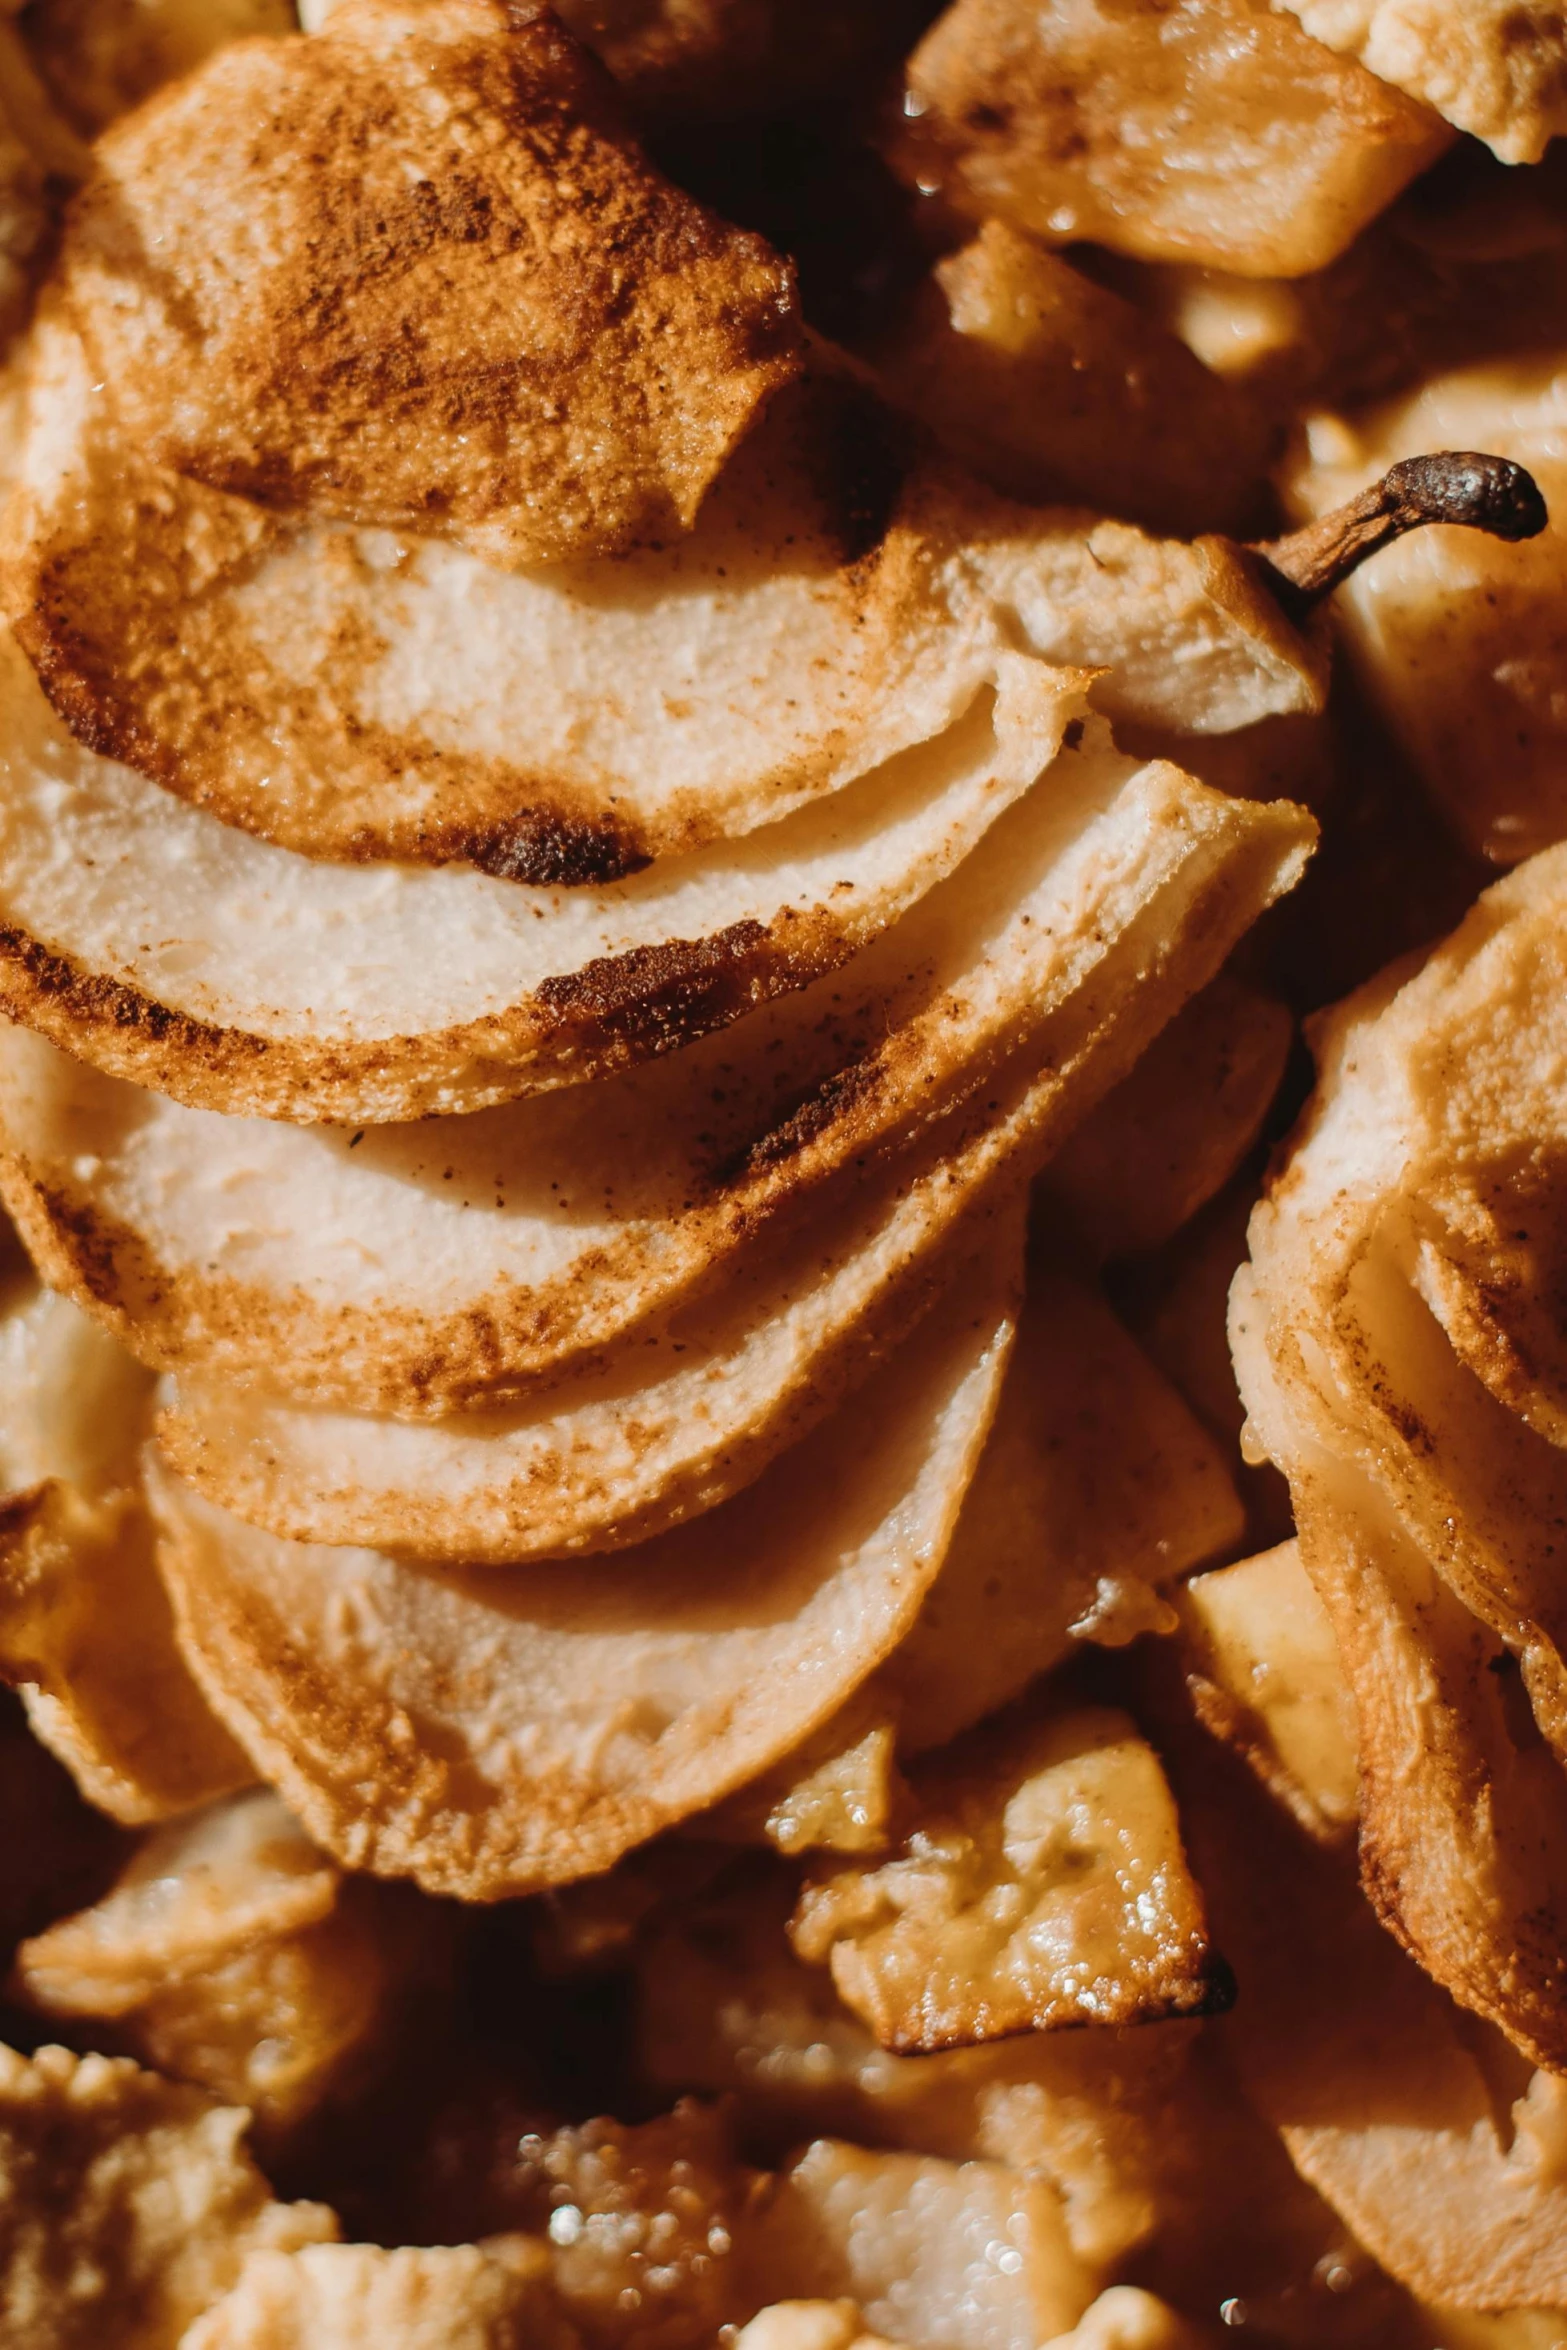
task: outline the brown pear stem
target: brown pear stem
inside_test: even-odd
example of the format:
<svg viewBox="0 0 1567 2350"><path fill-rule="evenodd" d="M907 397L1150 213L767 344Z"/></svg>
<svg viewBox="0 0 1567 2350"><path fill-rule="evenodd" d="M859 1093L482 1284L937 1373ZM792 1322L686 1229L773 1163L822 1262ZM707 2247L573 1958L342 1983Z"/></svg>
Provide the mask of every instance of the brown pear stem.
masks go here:
<svg viewBox="0 0 1567 2350"><path fill-rule="evenodd" d="M1505 540L1521 541L1541 534L1549 520L1546 503L1532 476L1517 463L1493 455L1447 451L1404 460L1354 500L1282 539L1253 546L1250 550L1270 575L1269 583L1291 614L1302 614L1344 582L1370 556L1408 531L1436 522L1478 529Z"/></svg>

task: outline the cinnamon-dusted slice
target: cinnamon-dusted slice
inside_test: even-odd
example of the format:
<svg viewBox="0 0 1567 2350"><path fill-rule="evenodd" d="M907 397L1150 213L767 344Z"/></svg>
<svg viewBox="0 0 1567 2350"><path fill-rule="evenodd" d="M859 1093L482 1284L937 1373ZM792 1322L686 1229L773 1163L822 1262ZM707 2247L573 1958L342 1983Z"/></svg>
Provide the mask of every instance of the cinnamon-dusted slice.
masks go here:
<svg viewBox="0 0 1567 2350"><path fill-rule="evenodd" d="M126 1086L0 1022L0 1180L42 1265L149 1363L285 1388L314 1402L417 1416L519 1392L625 1340L732 1266L850 1162L897 1146L974 1092L1027 1034L1046 1038L1111 965L1126 931L1156 896L1171 909L1203 873L1220 874L1272 834L1285 864L1297 853L1295 820L1216 797L1165 764L1141 767L1109 750L1100 725L1053 767L944 882L840 971L751 1015L741 1027L589 1086L559 1089L465 1119L378 1129L312 1128L212 1115Z"/></svg>
<svg viewBox="0 0 1567 2350"><path fill-rule="evenodd" d="M834 1713L900 1637L936 1574L994 1407L1010 1337L1018 1235L1011 1225L999 1251L965 1270L923 1335L844 1412L743 1497L618 1560L545 1563L503 1574L433 1573L373 1551L292 1545L232 1519L165 1474L155 1484L166 1533L164 1562L190 1662L211 1701L314 1838L350 1866L415 1877L431 1891L491 1899L606 1869L624 1851L758 1775Z"/></svg>
<svg viewBox="0 0 1567 2350"><path fill-rule="evenodd" d="M706 489L767 394L797 370L803 346L790 268L759 239L724 224L658 174L622 126L609 84L545 7L491 0L350 0L318 40L253 40L224 51L110 131L66 236L62 281L130 441L178 472L283 508L447 534L503 563L606 553L690 527Z"/></svg>
<svg viewBox="0 0 1567 2350"><path fill-rule="evenodd" d="M853 1166L772 1244L737 1252L723 1282L705 1286L680 1309L629 1331L603 1362L503 1410L475 1411L430 1423L317 1411L196 1375L181 1379L160 1425L174 1463L215 1500L281 1533L309 1540L368 1541L421 1555L493 1562L627 1543L734 1492L902 1338L945 1275L941 1262L971 1221L1033 1167L1069 1118L1128 1065L1295 869L1303 843L1299 811L1255 810L1253 834L1220 859L1191 858L1141 904L1081 986L1048 1012L983 1087L865 1175Z"/></svg>
<svg viewBox="0 0 1567 2350"><path fill-rule="evenodd" d="M35 335L30 426L5 530L5 607L50 699L78 737L236 825L309 857L467 864L518 882L588 888L716 840L761 829L949 730L989 692L1010 708L1027 667L1099 667L1104 712L1176 732L1227 732L1275 712L1318 708L1326 665L1227 541L1167 542L1075 510L1036 514L944 471L829 354L778 397L716 486L694 531L616 560L507 572L450 543L284 517L172 473L126 443L79 335L56 309Z"/></svg>
<svg viewBox="0 0 1567 2350"><path fill-rule="evenodd" d="M839 964L952 868L1039 773L1082 708L1083 676L1008 655L997 695L983 694L938 738L763 833L596 889L529 888L470 871L329 865L261 844L75 743L53 715L14 644L0 635L0 996L6 1010L103 1068L208 1108L296 1120L382 1121L469 1110L642 1061L696 1040Z"/></svg>

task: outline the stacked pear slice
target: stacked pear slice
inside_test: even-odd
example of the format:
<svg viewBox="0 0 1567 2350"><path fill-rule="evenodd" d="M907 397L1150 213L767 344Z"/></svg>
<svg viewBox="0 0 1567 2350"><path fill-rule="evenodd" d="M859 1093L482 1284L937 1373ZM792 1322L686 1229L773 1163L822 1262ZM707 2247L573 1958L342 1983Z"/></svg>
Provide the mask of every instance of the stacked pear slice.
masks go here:
<svg viewBox="0 0 1567 2350"><path fill-rule="evenodd" d="M551 18L476 0L433 11L351 0L312 41L246 44L112 130L36 334L32 417L3 551L13 637L0 672L0 1073L6 1198L43 1273L163 1378L147 1484L183 1655L215 1717L323 1845L346 1862L484 1899L588 1873L783 1763L894 1656L937 1578L996 1411L1019 1303L1022 1186L1302 869L1314 828L1300 809L1224 799L1169 762L1122 756L1104 714L1191 735L1317 706L1321 665L1238 550L1011 506L966 482L891 423L841 361L802 337L783 265L659 179ZM624 241L622 279L559 270L567 164ZM364 130L365 185L319 163L322 121ZM330 264L332 370L300 323ZM625 317L665 355L627 389ZM366 384L380 383L399 424L385 465ZM670 422L683 367L699 377L686 443ZM504 342L517 381L504 402L483 370Z"/></svg>
<svg viewBox="0 0 1567 2350"><path fill-rule="evenodd" d="M1567 854L1552 850L1485 894L1459 929L1413 976L1396 969L1335 1014L1318 1040L1322 1082L1296 1149L1252 1222L1251 1259L1234 1289L1231 1338L1256 1440L1290 1477L1303 1558L1331 1620L1358 1717L1362 1867L1373 1903L1434 1977L1551 2070L1567 2062L1567 1619L1559 1561L1567 1507L1567 1385L1559 1312L1567 1253L1567 998Z"/></svg>

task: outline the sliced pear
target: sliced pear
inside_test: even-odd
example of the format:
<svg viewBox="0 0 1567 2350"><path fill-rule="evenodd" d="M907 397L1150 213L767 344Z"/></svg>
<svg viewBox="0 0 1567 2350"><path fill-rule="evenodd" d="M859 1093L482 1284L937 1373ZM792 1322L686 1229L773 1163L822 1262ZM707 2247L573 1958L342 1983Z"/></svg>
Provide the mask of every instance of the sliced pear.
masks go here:
<svg viewBox="0 0 1567 2350"><path fill-rule="evenodd" d="M1288 1010L1277 999L1224 972L1182 1009L1129 1075L1069 1138L1050 1166L1048 1196L1068 1208L1078 1232L1103 1258L1125 1256L1155 1249L1165 1243L1225 1186L1255 1142L1280 1084L1295 1028Z"/></svg>
<svg viewBox="0 0 1567 2350"><path fill-rule="evenodd" d="M1143 900L1180 889L1181 874L1238 857L1268 823L1197 790L1172 768L1137 769L1091 735L904 918L838 973L752 1014L743 1027L591 1086L565 1088L457 1122L349 1132L223 1117L147 1095L58 1052L25 1030L0 1031L6 1190L39 1263L146 1361L286 1388L325 1403L416 1415L514 1394L643 1328L729 1268L851 1161L895 1145L974 1092L1022 1036L1057 1024L1102 968ZM1252 1061L1242 1038L1231 1093L1247 1091Z"/></svg>
<svg viewBox="0 0 1567 2350"><path fill-rule="evenodd" d="M1556 8L1537 9L1522 17L1512 0L1282 0L1313 36L1336 50L1356 57L1374 74L1442 113L1451 123L1485 141L1504 162L1539 162L1550 139L1567 131L1567 25Z"/></svg>
<svg viewBox="0 0 1567 2350"><path fill-rule="evenodd" d="M435 12L402 0L348 0L318 40L256 39L225 47L106 134L61 250L58 275L130 446L177 473L273 506L403 531L432 529L505 564L611 553L689 528L706 490L768 395L801 365L802 335L790 268L758 238L723 224L657 172L622 128L602 77L551 15L519 15L496 0L452 0Z"/></svg>
<svg viewBox="0 0 1567 2350"><path fill-rule="evenodd" d="M156 1570L135 1455L146 1429L149 1395L144 1373L68 1302L16 1274L0 1314L0 1465L6 1490L0 1505L0 1676L19 1687L35 1733L67 1767L90 1802L128 1825L164 1819L244 1784L253 1776L243 1757L208 1711L178 1655L168 1602Z"/></svg>
<svg viewBox="0 0 1567 2350"><path fill-rule="evenodd" d="M310 858L470 864L512 882L582 888L771 823L953 728L981 697L1016 679L1031 712L1030 671L1042 664L1107 669L1098 697L1106 713L1203 733L1321 704L1323 666L1228 542L1168 543L1084 512L1016 507L917 452L909 431L828 354L778 397L718 483L691 535L652 540L620 559L507 571L440 539L281 516L163 469L128 442L94 387L96 365L58 302L34 330L31 427L4 532L5 607L50 699L80 740L233 824Z"/></svg>
<svg viewBox="0 0 1567 2350"><path fill-rule="evenodd" d="M809 1960L829 1964L839 1994L893 2053L932 2052L1024 2032L1203 2013L1229 2003L1230 1977L1209 1944L1200 1893L1184 1859L1173 1799L1155 1755L1123 1713L1091 1709L997 1727L911 1770L912 1815L901 1849L885 1860L841 1863L808 1878L790 1928L794 1947Z"/></svg>
<svg viewBox="0 0 1567 2350"><path fill-rule="evenodd" d="M11 885L0 930L7 1007L101 1067L205 1108L298 1120L382 1121L469 1110L648 1059L698 1038L835 967L940 879L1041 772L1081 707L1082 677L1011 662L1018 697L983 696L963 722L935 741L753 839L672 861L603 890L534 889L471 872L319 865L256 842L72 742L12 642L0 637L0 701L5 719L0 815ZM76 849L68 872L58 853L67 838Z"/></svg>
<svg viewBox="0 0 1567 2350"><path fill-rule="evenodd" d="M111 2341L125 2350L176 2350L186 2326L238 2280L247 2253L258 2248L288 2250L334 2237L337 2222L320 2204L277 2204L242 2143L249 2115L120 2060L44 2046L31 2059L0 2049L0 2330L30 2350L92 2350Z"/></svg>
<svg viewBox="0 0 1567 2350"><path fill-rule="evenodd" d="M1034 1163L1073 1104L1120 1073L1159 1024L1171 998L1209 974L1246 917L1299 855L1300 812L1248 811L1247 875L1219 860L1208 874L1186 868L1129 919L1092 985L1071 997L1000 1070L985 1091L863 1182L841 1185L825 1206L773 1251L744 1258L722 1288L633 1336L607 1363L520 1405L425 1424L310 1410L266 1394L188 1376L166 1394L161 1438L178 1468L223 1506L291 1538L374 1543L429 1557L501 1562L633 1540L735 1491L907 1330L944 1276L936 1260L963 1217L981 1214Z"/></svg>
<svg viewBox="0 0 1567 2350"><path fill-rule="evenodd" d="M1089 239L1150 260L1195 262L1260 276L1293 276L1324 267L1452 138L1437 115L1318 42L1258 0L1130 0L956 0L917 50L908 69L906 161L911 172L940 182L948 199L973 216L995 215L1052 243Z"/></svg>
<svg viewBox="0 0 1567 2350"><path fill-rule="evenodd" d="M1505 1339L1518 1277L1509 1252L1550 1247L1552 1169L1559 1155L1560 912L1567 852L1551 851L1494 888L1412 979L1396 970L1342 1010L1320 1036L1323 1080L1292 1159L1252 1222L1252 1263L1235 1284L1231 1335L1256 1441L1291 1477L1304 1561L1327 1609L1359 1718L1363 1864L1371 1897L1439 1980L1547 2065L1567 2056L1567 1976L1560 1957L1567 1906L1567 1632L1551 1562L1567 1489L1567 1457L1556 1442L1550 1357L1523 1366Z"/></svg>
<svg viewBox="0 0 1567 2350"><path fill-rule="evenodd" d="M897 1711L900 1747L908 1753L943 1745L1090 1642L1114 1645L1175 1622L1161 1593L1196 1566L1232 1549L1242 1540L1244 1517L1226 1457L1093 1290L1048 1264L1032 1268L1019 1334L996 1419L941 1571L908 1634L872 1684Z"/></svg>
<svg viewBox="0 0 1567 2350"><path fill-rule="evenodd" d="M1418 391L1349 421L1324 417L1313 422L1308 459L1286 474L1285 496L1301 516L1326 512L1397 460L1438 444L1490 448L1529 465L1554 519L1530 545L1504 549L1480 535L1440 529L1412 537L1355 576L1340 592L1335 607L1358 669L1421 777L1466 845L1499 863L1511 864L1567 835L1567 721L1558 684L1567 626L1567 413L1559 352L1485 364L1430 378Z"/></svg>
<svg viewBox="0 0 1567 2350"><path fill-rule="evenodd" d="M937 264L888 341L875 348L878 375L890 398L922 418L979 477L1011 496L1041 504L1058 501L1095 506L1178 536L1240 527L1251 520L1268 460L1269 429L1261 411L1201 364L1181 340L1153 318L1001 220L988 220L972 243Z"/></svg>
<svg viewBox="0 0 1567 2350"><path fill-rule="evenodd" d="M427 1889L486 1900L606 1869L625 1851L759 1775L837 1711L906 1629L941 1560L993 1412L1012 1331L1005 1260L950 1296L909 1349L838 1416L736 1502L618 1560L482 1574L432 1573L373 1552L292 1545L238 1523L160 1471L153 1486L165 1533L163 1560L191 1666L213 1704L316 1841L350 1866L415 1876Z"/></svg>

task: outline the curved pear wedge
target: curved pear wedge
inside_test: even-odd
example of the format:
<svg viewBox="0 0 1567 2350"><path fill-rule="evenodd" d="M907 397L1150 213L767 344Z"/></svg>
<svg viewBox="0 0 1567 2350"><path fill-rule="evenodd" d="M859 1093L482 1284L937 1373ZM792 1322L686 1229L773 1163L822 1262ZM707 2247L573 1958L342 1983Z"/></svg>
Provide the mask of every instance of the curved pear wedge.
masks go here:
<svg viewBox="0 0 1567 2350"><path fill-rule="evenodd" d="M1560 347L1430 374L1410 393L1353 415L1314 418L1306 451L1281 482L1288 509L1303 520L1336 508L1393 463L1444 442L1494 450L1529 468L1551 509L1551 523L1524 548L1508 548L1469 533L1438 531L1411 538L1355 578L1336 599L1335 616L1344 647L1404 754L1464 845L1499 866L1512 865L1567 835L1567 721L1559 691L1564 609L1567 605L1567 409Z"/></svg>
<svg viewBox="0 0 1567 2350"><path fill-rule="evenodd" d="M180 1657L166 1595L157 1573L137 1458L148 1420L149 1386L143 1371L69 1302L41 1288L28 1272L8 1280L0 1316L0 1678L19 1689L32 1729L98 1809L129 1826L165 1820L248 1783L245 1758L207 1710Z"/></svg>
<svg viewBox="0 0 1567 2350"><path fill-rule="evenodd" d="M591 888L771 824L945 732L1022 664L1106 670L1097 700L1107 715L1181 731L1226 732L1272 714L1320 707L1325 666L1226 541L1163 541L1078 511L1016 507L913 449L907 428L829 359L778 397L716 485L692 534L601 562L507 571L450 542L281 516L153 464L117 427L76 330L57 308L35 330L29 427L2 540L4 605L45 692L77 739L258 838L315 859L466 865L523 885Z"/></svg>
<svg viewBox="0 0 1567 2350"><path fill-rule="evenodd" d="M1265 1321L1244 1274L1237 1286L1233 1326L1238 1371L1256 1431L1290 1479L1300 1533L1300 1555L1329 1619L1356 1716L1361 1875L1380 1920L1456 2000L1498 2026L1535 2062L1561 2068L1567 2057L1567 1778L1532 1721L1508 1650L1451 1591L1374 1478L1297 1415L1299 1391L1273 1379L1255 1335Z"/></svg>
<svg viewBox="0 0 1567 2350"><path fill-rule="evenodd" d="M844 1410L740 1499L614 1562L554 1561L504 1574L433 1573L373 1551L290 1544L229 1517L157 1467L150 1482L164 1528L163 1564L191 1668L216 1711L317 1842L351 1867L414 1877L431 1892L491 1900L604 1870L623 1852L759 1775L838 1709L902 1636L937 1571L989 1425L1011 1341L1020 1241L1011 1223L987 1257L954 1282L923 1333Z"/></svg>
<svg viewBox="0 0 1567 2350"><path fill-rule="evenodd" d="M1291 1478L1305 1561L1331 1618L1360 1718L1362 1854L1371 1897L1433 1975L1550 2066L1567 2063L1567 1620L1554 1561L1567 1499L1567 1449L1560 1444L1559 1363L1532 1299L1550 1294L1563 1159L1562 930L1567 851L1551 851L1496 886L1414 976L1396 970L1342 1009L1322 1032L1320 1093L1291 1158L1252 1221L1251 1261L1234 1290L1231 1341L1256 1440Z"/></svg>
<svg viewBox="0 0 1567 2350"><path fill-rule="evenodd" d="M790 1217L847 1163L904 1143L973 1094L1026 1036L1044 1038L1098 982L1151 901L1177 912L1202 877L1245 868L1272 840L1282 882L1296 852L1299 819L1217 798L1167 766L1140 767L1107 748L1101 722L907 915L835 975L751 1014L738 1038L723 1034L597 1084L541 1094L465 1120L370 1130L308 1129L193 1110L102 1075L21 1029L0 1029L1 1186L46 1272L154 1366L267 1385L320 1404L416 1417L494 1402L571 1371L715 1283L764 1230L781 1238Z"/></svg>
<svg viewBox="0 0 1567 2350"><path fill-rule="evenodd" d="M179 1471L221 1505L293 1539L370 1543L422 1556L494 1562L623 1544L736 1491L905 1333L942 1277L936 1259L960 1240L963 1218L994 1212L999 1192L1024 1180L1066 1124L1127 1069L1183 999L1205 982L1264 903L1297 872L1309 841L1308 820L1291 808L1250 810L1238 834L1173 863L1165 887L1135 897L1082 984L1037 1020L1029 1036L973 1094L872 1168L846 1165L772 1248L740 1252L726 1282L629 1334L603 1361L518 1404L423 1423L310 1409L265 1392L183 1373L165 1401L161 1439Z"/></svg>
<svg viewBox="0 0 1567 2350"><path fill-rule="evenodd" d="M0 639L0 998L5 1010L100 1068L198 1106L294 1121L380 1122L471 1110L636 1063L689 1043L836 967L951 869L1053 758L1082 703L1083 677L1007 655L996 693L980 696L954 727L846 791L754 836L597 889L531 888L466 870L320 864L258 842L76 743L53 714L15 645Z"/></svg>

